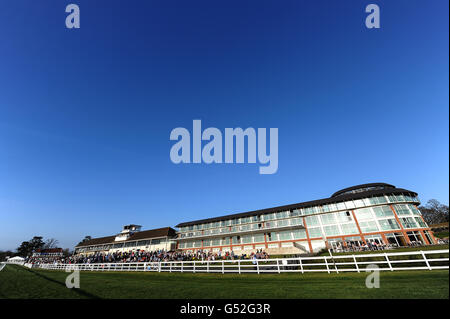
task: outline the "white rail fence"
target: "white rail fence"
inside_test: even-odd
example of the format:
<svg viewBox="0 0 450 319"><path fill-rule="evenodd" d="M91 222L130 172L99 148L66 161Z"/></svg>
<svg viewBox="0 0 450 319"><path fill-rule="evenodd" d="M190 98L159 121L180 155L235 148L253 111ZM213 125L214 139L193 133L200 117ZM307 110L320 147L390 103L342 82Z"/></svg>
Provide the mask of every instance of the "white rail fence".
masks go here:
<svg viewBox="0 0 450 319"><path fill-rule="evenodd" d="M239 260L192 261L149 262L129 263L106 263L84 264L43 264L37 265L25 264L26 267L54 270L108 271L137 271L170 272L213 273L278 273L297 272L301 273L310 272L326 272L330 273L351 272L362 272L369 265L377 265L381 271L424 270L449 269L449 249L445 250L436 250L389 253L362 254L327 256L285 258L273 259Z"/></svg>

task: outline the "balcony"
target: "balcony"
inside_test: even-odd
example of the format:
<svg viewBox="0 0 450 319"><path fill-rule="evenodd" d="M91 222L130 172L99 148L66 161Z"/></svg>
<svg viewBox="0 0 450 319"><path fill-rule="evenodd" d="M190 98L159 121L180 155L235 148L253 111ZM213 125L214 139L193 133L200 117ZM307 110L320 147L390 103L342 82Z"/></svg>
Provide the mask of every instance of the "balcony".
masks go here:
<svg viewBox="0 0 450 319"><path fill-rule="evenodd" d="M251 234L261 232L267 232L273 230L277 230L299 229L303 229L305 228L302 223L296 223L291 220L282 220L275 222L271 221L269 225L256 228L249 227L249 229L243 229L232 231L227 229L224 231L211 234L211 233L207 234L195 235L187 236L187 234L178 234L177 240L196 239L209 238L214 237L229 236ZM279 223L284 222L286 223Z"/></svg>

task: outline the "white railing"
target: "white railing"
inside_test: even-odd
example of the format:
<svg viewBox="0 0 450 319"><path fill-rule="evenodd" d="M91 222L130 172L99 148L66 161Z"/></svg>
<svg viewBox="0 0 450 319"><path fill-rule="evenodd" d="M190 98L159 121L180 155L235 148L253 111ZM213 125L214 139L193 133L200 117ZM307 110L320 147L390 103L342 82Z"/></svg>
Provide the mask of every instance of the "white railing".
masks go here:
<svg viewBox="0 0 450 319"><path fill-rule="evenodd" d="M27 267L39 268L53 270L109 271L142 271L165 272L190 272L195 273L199 272L216 273L275 273L298 272L302 273L309 272L326 272L330 273L349 272L362 272L369 265L377 265L381 271L422 270L449 269L449 249L445 250L438 250L368 254L360 254L329 256L301 257L272 259L240 260L188 261L121 263L70 264L44 264L36 265L26 264Z"/></svg>

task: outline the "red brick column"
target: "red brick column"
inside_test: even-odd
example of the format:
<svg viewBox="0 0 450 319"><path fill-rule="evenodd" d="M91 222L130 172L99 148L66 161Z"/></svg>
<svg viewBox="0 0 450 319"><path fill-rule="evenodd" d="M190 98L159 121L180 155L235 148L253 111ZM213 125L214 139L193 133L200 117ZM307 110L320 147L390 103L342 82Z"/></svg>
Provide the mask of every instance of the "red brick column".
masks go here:
<svg viewBox="0 0 450 319"><path fill-rule="evenodd" d="M304 227L305 227L306 234L308 242L309 248L310 248L310 252L313 253L313 250L311 242L309 235L309 232L308 231L305 217L302 217Z"/></svg>

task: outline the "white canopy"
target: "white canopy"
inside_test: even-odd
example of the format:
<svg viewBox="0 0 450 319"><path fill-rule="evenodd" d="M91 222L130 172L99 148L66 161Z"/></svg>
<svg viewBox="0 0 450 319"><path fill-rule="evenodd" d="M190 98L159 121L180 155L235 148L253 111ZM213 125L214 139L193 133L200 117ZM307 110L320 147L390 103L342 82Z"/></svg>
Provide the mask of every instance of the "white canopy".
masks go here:
<svg viewBox="0 0 450 319"><path fill-rule="evenodd" d="M22 257L18 256L10 258L7 261L7 262L18 263L24 262L26 260Z"/></svg>

